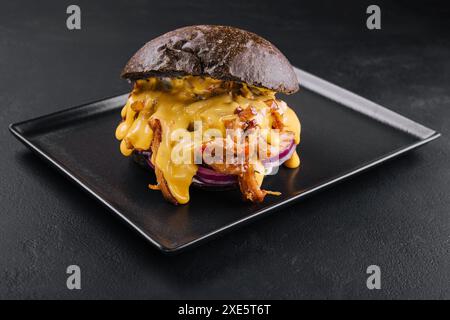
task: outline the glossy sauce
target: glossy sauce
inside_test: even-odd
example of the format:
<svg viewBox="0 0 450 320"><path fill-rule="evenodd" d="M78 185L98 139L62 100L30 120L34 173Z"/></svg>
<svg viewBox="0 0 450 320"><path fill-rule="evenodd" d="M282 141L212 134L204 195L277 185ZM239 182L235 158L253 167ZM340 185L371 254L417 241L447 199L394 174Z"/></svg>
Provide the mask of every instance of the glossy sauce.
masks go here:
<svg viewBox="0 0 450 320"><path fill-rule="evenodd" d="M244 109L251 105L256 110L260 120L259 125L260 129L271 129L273 120L268 107L264 101L275 99L275 92L268 90L248 87L243 83L238 91L231 92L229 87L236 85L231 82L225 82L209 78L190 76L186 77L166 79L154 78L145 79L136 81L134 88L121 112L122 120L116 130L116 139L121 140L120 150L123 155L128 156L135 150L143 151L150 149L153 137L153 133L149 123L149 119L158 119L162 127L162 140L157 153L152 155L152 161L162 172L172 194L179 203L183 204L189 202L189 187L197 170L197 165L193 163L175 163L170 159L175 147L189 149L193 157L194 146L189 144L186 139L179 137L191 137L193 142L193 131L192 124L196 121L201 121L203 133L208 129L218 129L225 138L225 121L236 118L235 110L239 107ZM300 142L300 123L294 112L286 106L282 119L285 130L294 132L296 145ZM286 162L286 166L293 168L299 165L299 156L295 152L291 159ZM262 184L263 175L257 179ZM177 137L172 136L176 129Z"/></svg>

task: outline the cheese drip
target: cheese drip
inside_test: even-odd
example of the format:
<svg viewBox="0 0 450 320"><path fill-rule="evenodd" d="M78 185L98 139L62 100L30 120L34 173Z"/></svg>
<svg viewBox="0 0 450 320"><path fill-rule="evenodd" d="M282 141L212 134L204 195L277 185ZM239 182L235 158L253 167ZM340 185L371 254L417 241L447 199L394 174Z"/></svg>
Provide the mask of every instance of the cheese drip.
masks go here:
<svg viewBox="0 0 450 320"><path fill-rule="evenodd" d="M150 150L153 137L153 133L149 123L149 119L157 119L161 122L162 132L161 142L157 154L152 155L152 162L162 171L172 195L179 203L183 204L189 202L189 187L197 170L197 165L192 162L176 164L170 159L175 147L191 148L193 158L193 146L186 145L186 140L175 140L172 134L177 129L177 136L189 136L193 138L193 123L201 120L203 133L209 129L218 129L225 138L226 122L237 117L235 110L238 108L245 109L250 106L255 109L259 120L258 125L261 129L271 129L274 121L268 106L264 101L275 99L275 92L266 89L251 87L244 84L228 81L222 81L205 77L191 76L176 78L149 78L136 81L133 90L121 112L122 120L116 130L116 139L121 140L120 150L123 155L128 156L135 150L141 151ZM287 105L281 119L285 130L294 132L296 145L300 142L300 123L294 112ZM289 161L289 167L295 167L299 165L299 160ZM294 152L293 159L298 159L298 155Z"/></svg>

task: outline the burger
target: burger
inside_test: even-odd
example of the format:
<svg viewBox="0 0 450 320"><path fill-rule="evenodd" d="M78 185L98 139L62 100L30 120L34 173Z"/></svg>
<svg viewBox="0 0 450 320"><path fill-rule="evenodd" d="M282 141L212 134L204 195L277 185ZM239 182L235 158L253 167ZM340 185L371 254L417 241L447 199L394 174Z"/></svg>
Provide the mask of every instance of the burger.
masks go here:
<svg viewBox="0 0 450 320"><path fill-rule="evenodd" d="M120 142L120 151L125 156L130 156L156 174L156 182L148 185L150 189L160 190L165 199L174 204L187 204L190 199L189 190L191 185L212 189L239 188L245 201L262 202L266 195L280 195L275 191L265 190L262 186L265 176L275 173L281 164L289 168L296 168L301 164L296 149L300 141L300 122L294 111L283 101L276 97L276 93L291 94L299 89L297 77L289 61L273 44L256 34L229 26L200 25L180 28L162 35L148 42L131 57L122 72L121 77L129 80L134 85L121 114L122 120L114 133Z"/></svg>

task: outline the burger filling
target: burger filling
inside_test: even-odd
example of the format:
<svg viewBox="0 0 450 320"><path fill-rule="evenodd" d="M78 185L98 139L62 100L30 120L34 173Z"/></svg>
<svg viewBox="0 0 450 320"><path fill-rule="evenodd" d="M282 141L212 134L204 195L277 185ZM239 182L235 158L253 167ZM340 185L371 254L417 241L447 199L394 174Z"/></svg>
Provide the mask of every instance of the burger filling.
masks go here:
<svg viewBox="0 0 450 320"><path fill-rule="evenodd" d="M120 146L121 153L128 157L134 152L146 152L151 155L150 161L155 170L158 185L151 185L151 189L159 189L168 200L176 204L183 204L189 202L189 188L198 172L208 170L220 176L235 177L245 200L256 202L262 201L266 194L275 193L260 189L264 176L282 161L289 168L299 167L300 161L294 147L300 142L300 123L295 113L283 101L276 99L274 91L231 81L224 81L198 76L188 76L175 78L163 78L153 77L136 81L127 101L121 112L122 121L116 129L116 138L121 141Z"/></svg>

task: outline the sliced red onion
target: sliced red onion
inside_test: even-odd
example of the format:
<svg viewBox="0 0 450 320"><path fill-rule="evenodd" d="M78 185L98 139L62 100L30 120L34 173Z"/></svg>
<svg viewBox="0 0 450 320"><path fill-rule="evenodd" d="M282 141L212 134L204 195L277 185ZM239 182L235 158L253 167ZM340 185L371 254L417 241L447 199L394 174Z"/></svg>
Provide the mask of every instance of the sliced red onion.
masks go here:
<svg viewBox="0 0 450 320"><path fill-rule="evenodd" d="M205 166L199 165L198 170L196 174L193 179L193 184L201 186L211 186L222 187L233 186L237 184L237 177L233 175L228 175L217 172ZM274 156L263 160L262 162L264 166L267 170L266 174L270 174L271 171L286 161L291 157L295 150L296 145L293 139L288 143L286 148L281 151L278 156ZM139 151L145 158L149 166L154 170L154 166L151 160L151 151Z"/></svg>
<svg viewBox="0 0 450 320"><path fill-rule="evenodd" d="M295 150L296 146L295 141L291 140L287 145L278 155L265 159L262 161L263 165L267 168L280 166L282 164L289 159L290 159Z"/></svg>
<svg viewBox="0 0 450 320"><path fill-rule="evenodd" d="M236 176L222 174L215 171L209 168L199 165L197 173L193 179L193 183L200 186L218 186L220 187L233 186L237 184L237 180ZM151 151L139 151L145 158L148 165L154 170L154 166L151 160Z"/></svg>
<svg viewBox="0 0 450 320"><path fill-rule="evenodd" d="M232 175L228 175L220 173L217 172L209 168L200 165L197 172L196 177L205 182L211 183L209 182L214 181L216 181L215 182L227 184L228 183L236 183L236 177Z"/></svg>
<svg viewBox="0 0 450 320"><path fill-rule="evenodd" d="M197 175L195 175L193 179L193 182L199 184L205 185L224 186L233 186L237 184L237 178L234 176L230 176L234 179L228 181L224 181L209 179L205 179Z"/></svg>
<svg viewBox="0 0 450 320"><path fill-rule="evenodd" d="M150 155L146 155L144 152L143 154L144 156L148 165L153 169L154 169L154 166L152 162L151 161L151 153L148 154Z"/></svg>

